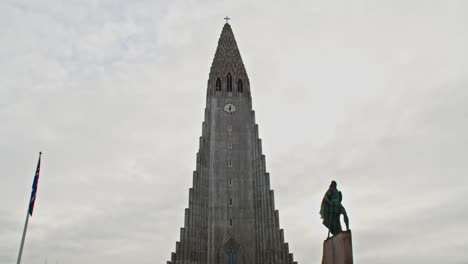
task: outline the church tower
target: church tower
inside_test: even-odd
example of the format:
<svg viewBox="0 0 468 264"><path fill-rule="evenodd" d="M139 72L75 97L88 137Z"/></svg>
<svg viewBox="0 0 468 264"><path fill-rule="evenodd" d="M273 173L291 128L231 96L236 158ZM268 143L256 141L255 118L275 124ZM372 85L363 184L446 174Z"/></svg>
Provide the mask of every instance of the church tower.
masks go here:
<svg viewBox="0 0 468 264"><path fill-rule="evenodd" d="M275 210L274 193L270 188L269 175L266 171L265 158L262 152L262 143L259 135L252 104L249 80L230 25L226 22L222 31L209 75L205 113L196 161L196 170L193 174L193 187L189 189L189 206L185 211L184 227L180 231L180 242L176 242L176 249L167 264L295 264L293 254L289 252L288 243L284 243L284 234L279 224L279 212Z"/></svg>

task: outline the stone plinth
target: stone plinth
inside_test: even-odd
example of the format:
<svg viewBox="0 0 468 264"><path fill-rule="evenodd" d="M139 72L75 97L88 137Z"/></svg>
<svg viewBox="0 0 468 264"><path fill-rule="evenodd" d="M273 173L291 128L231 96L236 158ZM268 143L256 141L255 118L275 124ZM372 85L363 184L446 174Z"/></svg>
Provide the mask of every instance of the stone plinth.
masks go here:
<svg viewBox="0 0 468 264"><path fill-rule="evenodd" d="M341 233L328 239L324 241L323 247L323 251L322 264L353 264L352 243L351 232L350 230Z"/></svg>

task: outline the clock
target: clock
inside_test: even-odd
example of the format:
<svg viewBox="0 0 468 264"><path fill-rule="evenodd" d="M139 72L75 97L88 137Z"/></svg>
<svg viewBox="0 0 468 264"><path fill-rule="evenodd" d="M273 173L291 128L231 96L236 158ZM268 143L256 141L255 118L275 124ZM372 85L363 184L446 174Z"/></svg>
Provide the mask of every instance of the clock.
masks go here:
<svg viewBox="0 0 468 264"><path fill-rule="evenodd" d="M224 106L224 111L228 113L229 114L231 114L235 112L236 111L236 107L233 104L229 103Z"/></svg>

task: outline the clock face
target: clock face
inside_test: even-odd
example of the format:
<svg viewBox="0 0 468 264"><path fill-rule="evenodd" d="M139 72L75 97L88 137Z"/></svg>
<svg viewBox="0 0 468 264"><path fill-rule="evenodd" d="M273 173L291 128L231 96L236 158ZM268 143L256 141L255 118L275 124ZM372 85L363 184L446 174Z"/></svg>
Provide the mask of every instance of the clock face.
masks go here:
<svg viewBox="0 0 468 264"><path fill-rule="evenodd" d="M233 104L229 103L224 106L224 111L228 113L229 114L231 114L235 112L236 111L236 107Z"/></svg>

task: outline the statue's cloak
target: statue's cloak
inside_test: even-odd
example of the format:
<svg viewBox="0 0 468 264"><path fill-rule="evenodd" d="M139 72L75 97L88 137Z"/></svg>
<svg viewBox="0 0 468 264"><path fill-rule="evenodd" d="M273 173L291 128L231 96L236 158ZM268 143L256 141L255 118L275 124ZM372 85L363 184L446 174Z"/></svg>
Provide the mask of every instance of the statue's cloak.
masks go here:
<svg viewBox="0 0 468 264"><path fill-rule="evenodd" d="M330 229L332 227L335 216L340 214L341 200L341 192L340 192L335 188L329 188L324 197L322 201L321 206L320 214L322 219L323 219L323 223L326 227Z"/></svg>

